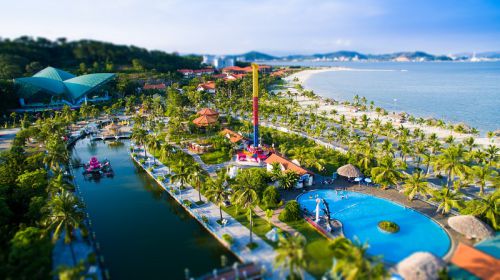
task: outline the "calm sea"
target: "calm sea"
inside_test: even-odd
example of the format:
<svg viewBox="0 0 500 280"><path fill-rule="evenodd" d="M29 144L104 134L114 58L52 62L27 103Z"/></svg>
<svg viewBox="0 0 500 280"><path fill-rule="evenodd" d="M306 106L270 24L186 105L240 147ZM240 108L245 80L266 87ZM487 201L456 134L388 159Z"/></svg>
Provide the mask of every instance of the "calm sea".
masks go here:
<svg viewBox="0 0 500 280"><path fill-rule="evenodd" d="M404 111L420 117L435 117L456 123L463 122L479 129L482 133L500 129L500 62L427 62L423 63L373 62L294 62L292 63L271 63L275 64L298 65L315 67L324 66L333 66L349 68L353 71L345 71L325 72L316 74L306 81L305 87L324 97L329 97L339 100L351 99L357 94L375 102L377 106L383 107L390 111Z"/></svg>

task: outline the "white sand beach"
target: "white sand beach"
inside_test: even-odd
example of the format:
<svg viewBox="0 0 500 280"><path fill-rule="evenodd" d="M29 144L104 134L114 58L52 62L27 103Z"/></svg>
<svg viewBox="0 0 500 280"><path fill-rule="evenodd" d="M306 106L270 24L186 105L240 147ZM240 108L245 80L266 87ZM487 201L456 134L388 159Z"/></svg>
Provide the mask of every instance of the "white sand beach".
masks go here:
<svg viewBox="0 0 500 280"><path fill-rule="evenodd" d="M326 111L328 117L337 119L343 114L348 119L355 117L360 118L364 113L372 120L379 119L384 122L391 121L395 127L403 126L411 130L417 128L421 129L424 133L429 134L435 133L439 138L443 139L451 135L456 138L456 141L461 141L465 138L473 136L477 144L483 146L487 146L491 144L498 146L500 145L500 141L499 137L495 137L492 139L475 135L453 132L447 129L426 125L420 125L407 122L401 124L389 115L387 116L380 116L374 111L357 111L352 107L339 104L340 105L331 105L326 102L322 96L319 100L310 99L305 97L299 96L297 100L301 106L305 107L309 105L319 104L318 112ZM300 84L304 87L304 84L309 78L318 73L334 71L353 71L353 69L338 67L326 67L322 68L304 70L293 74L285 78L288 85L286 89L292 92L298 92L294 87L295 84ZM333 109L339 112L335 115L329 114ZM310 89L303 87L307 90L311 90Z"/></svg>

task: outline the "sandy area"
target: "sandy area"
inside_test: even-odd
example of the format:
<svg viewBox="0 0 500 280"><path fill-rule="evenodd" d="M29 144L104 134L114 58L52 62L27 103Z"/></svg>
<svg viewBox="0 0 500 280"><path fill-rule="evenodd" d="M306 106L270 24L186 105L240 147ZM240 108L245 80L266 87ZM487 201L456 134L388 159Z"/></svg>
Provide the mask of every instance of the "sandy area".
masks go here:
<svg viewBox="0 0 500 280"><path fill-rule="evenodd" d="M326 111L328 116L337 119L342 114L346 116L346 120L355 116L359 119L364 113L372 120L379 118L383 122L391 121L395 127L403 126L409 129L420 128L424 133L429 134L435 133L440 138L445 138L452 134L456 139L456 141L460 141L465 138L472 136L475 138L477 144L484 146L492 144L498 146L500 145L500 141L499 137L495 137L491 140L486 137L475 136L468 134L464 134L453 132L447 129L424 125L412 124L408 122L401 124L393 119L389 116L379 116L376 112L372 111L357 112L351 107L340 105L328 105L323 99L314 100L299 96L297 99L300 105L304 107L308 105L317 104L321 105L320 106L317 112ZM338 71L353 71L352 69L337 67L331 67L329 68L323 68L304 70L293 74L285 78L288 84L287 90L294 92L298 91L293 87L296 83L303 85L311 76L321 72ZM333 108L338 112L336 116L329 114ZM297 78L298 82L293 80Z"/></svg>

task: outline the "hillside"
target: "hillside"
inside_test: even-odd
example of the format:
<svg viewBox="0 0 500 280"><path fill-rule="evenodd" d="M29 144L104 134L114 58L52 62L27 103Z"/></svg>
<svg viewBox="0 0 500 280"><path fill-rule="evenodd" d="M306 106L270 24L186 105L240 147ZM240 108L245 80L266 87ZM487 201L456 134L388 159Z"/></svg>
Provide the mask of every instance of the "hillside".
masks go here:
<svg viewBox="0 0 500 280"><path fill-rule="evenodd" d="M35 38L25 36L12 40L0 38L0 79L9 79L25 75L30 75L49 65L77 73L104 71L109 72L131 69L157 70L161 72L174 71L181 68L199 68L201 61L201 57L195 56L181 56L175 53L168 53L161 51L152 51L134 46L117 45L111 43L89 40L67 41L64 37L53 41L43 38Z"/></svg>

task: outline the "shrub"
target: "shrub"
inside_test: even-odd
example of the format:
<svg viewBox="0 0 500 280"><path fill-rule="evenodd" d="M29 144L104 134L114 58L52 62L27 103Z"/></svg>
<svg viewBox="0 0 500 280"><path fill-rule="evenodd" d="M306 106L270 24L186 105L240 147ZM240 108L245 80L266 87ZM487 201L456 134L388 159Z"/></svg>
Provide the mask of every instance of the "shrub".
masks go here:
<svg viewBox="0 0 500 280"><path fill-rule="evenodd" d="M382 230L389 233L395 233L399 231L400 230L399 226L395 223L390 221L381 221L378 223L378 227Z"/></svg>
<svg viewBox="0 0 500 280"><path fill-rule="evenodd" d="M230 245L232 245L234 241L231 235L227 233L224 233L222 236L223 240L224 240Z"/></svg>
<svg viewBox="0 0 500 280"><path fill-rule="evenodd" d="M279 219L284 222L288 222L297 221L301 219L300 207L299 206L298 202L294 200L293 200L286 202L285 209L279 214Z"/></svg>
<svg viewBox="0 0 500 280"><path fill-rule="evenodd" d="M209 221L207 217L203 215L201 218L204 223L208 224Z"/></svg>
<svg viewBox="0 0 500 280"><path fill-rule="evenodd" d="M186 199L184 201L183 199L183 204L190 208L192 206L192 202L190 200Z"/></svg>
<svg viewBox="0 0 500 280"><path fill-rule="evenodd" d="M140 164L144 165L145 163L145 159L141 158L139 161Z"/></svg>
<svg viewBox="0 0 500 280"><path fill-rule="evenodd" d="M250 243L249 243L245 246L251 250L253 250L258 247L258 244L254 242Z"/></svg>
<svg viewBox="0 0 500 280"><path fill-rule="evenodd" d="M276 208L277 205L280 201L280 195L274 186L268 186L265 190L263 194L262 201L265 205L266 208Z"/></svg>

